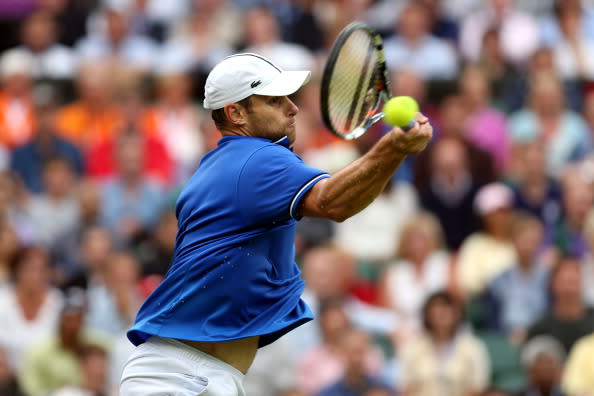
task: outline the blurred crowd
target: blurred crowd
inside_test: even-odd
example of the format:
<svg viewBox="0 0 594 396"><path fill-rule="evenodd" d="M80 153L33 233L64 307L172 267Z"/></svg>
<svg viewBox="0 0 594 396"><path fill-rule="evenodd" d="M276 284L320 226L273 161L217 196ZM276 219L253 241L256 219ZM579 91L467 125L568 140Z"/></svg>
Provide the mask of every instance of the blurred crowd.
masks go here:
<svg viewBox="0 0 594 396"><path fill-rule="evenodd" d="M297 259L307 283L304 296L318 318L259 351L245 383L251 396L592 396L594 388L594 0L17 0L0 2L0 396L116 396L121 368L133 347L124 336L142 302L166 274L173 252L177 227L174 205L178 192L197 167L203 154L216 146L219 135L202 105L204 81L209 70L224 57L238 51L264 54L285 69L313 69L313 80L293 97L299 109L295 150L307 164L334 172L363 153L390 128L380 123L355 142L340 141L324 129L319 110L320 77L329 49L340 30L353 20L364 21L383 34L393 94L414 96L434 126L435 138L426 151L405 161L380 197L361 213L342 223L303 218L296 239Z"/></svg>

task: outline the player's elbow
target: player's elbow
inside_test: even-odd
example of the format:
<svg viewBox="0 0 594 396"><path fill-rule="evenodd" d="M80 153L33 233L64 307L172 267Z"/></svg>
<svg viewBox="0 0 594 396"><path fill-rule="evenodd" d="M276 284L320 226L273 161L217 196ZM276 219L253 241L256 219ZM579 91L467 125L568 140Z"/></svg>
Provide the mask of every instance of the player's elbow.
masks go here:
<svg viewBox="0 0 594 396"><path fill-rule="evenodd" d="M301 210L301 215L311 217L323 218L337 222L341 223L353 215L343 207L339 207L319 201L314 204L304 205Z"/></svg>
<svg viewBox="0 0 594 396"><path fill-rule="evenodd" d="M348 219L351 215L343 210L336 209L336 210L331 209L327 211L326 212L324 217L331 220L335 222L341 223Z"/></svg>

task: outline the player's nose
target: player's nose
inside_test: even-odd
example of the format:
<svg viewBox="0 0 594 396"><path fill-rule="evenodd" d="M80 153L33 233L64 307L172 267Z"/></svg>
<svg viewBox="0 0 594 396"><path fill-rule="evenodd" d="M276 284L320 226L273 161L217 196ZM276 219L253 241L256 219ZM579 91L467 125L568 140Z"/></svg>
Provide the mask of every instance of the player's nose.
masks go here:
<svg viewBox="0 0 594 396"><path fill-rule="evenodd" d="M299 109L292 100L287 97L288 107L288 112L289 116L294 116L298 113Z"/></svg>

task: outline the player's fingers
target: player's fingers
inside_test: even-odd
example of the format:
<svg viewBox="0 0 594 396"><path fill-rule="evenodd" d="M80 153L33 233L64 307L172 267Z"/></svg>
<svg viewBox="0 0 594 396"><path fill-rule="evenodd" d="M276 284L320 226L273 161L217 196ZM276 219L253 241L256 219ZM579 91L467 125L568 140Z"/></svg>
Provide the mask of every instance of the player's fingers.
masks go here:
<svg viewBox="0 0 594 396"><path fill-rule="evenodd" d="M420 124L424 124L429 122L429 119L424 115L420 112L417 112L416 116L415 117L418 123Z"/></svg>
<svg viewBox="0 0 594 396"><path fill-rule="evenodd" d="M428 140L427 141L431 140L431 139L433 135L433 129L430 123L427 122L423 124L422 125L420 129L420 135L422 135L424 139Z"/></svg>

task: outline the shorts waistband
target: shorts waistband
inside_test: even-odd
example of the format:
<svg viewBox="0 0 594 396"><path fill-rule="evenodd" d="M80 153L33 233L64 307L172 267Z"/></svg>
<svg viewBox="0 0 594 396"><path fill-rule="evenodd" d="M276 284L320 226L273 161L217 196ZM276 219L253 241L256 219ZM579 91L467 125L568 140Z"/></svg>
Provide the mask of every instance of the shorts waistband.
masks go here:
<svg viewBox="0 0 594 396"><path fill-rule="evenodd" d="M155 336L153 336L144 343L157 346L161 349L165 349L167 353L172 356L197 362L204 363L213 367L226 371L235 376L237 380L241 383L245 375L240 371L231 365L204 352L171 338L166 338Z"/></svg>

